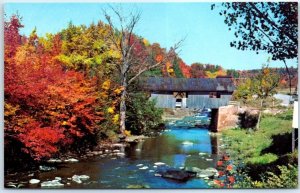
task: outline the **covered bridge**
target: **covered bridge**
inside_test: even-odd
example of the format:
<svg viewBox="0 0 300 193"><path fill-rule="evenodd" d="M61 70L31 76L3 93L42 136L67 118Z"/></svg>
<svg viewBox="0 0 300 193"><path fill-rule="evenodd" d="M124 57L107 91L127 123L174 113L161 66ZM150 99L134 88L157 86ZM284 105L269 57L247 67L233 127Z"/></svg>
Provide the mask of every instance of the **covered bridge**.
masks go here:
<svg viewBox="0 0 300 193"><path fill-rule="evenodd" d="M151 92L151 98L156 100L157 104L156 103L157 107L164 108L188 108L192 109L197 108L207 108L216 109L222 106L226 106L230 100L235 87L231 78L229 77L207 78L173 78L153 77L148 78L144 78L139 80L139 85L143 91L144 90Z"/></svg>

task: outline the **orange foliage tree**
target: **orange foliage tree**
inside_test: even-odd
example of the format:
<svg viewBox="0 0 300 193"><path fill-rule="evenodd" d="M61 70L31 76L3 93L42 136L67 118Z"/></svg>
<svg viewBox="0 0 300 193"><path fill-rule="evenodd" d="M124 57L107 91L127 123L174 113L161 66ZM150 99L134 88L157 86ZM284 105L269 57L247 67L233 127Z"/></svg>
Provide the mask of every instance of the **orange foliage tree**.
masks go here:
<svg viewBox="0 0 300 193"><path fill-rule="evenodd" d="M65 72L63 68L55 59L55 55L59 54L59 37L54 37L51 50L47 50L40 43L35 31L21 44L15 41L21 37L17 31L21 26L17 17L14 17L4 25L9 27L5 28L5 35L10 33L13 29L15 37L7 36L5 40L5 81L5 148L13 148L14 144L21 143L23 152L29 154L33 159L38 160L48 158L61 151L77 145L83 139L87 137L92 138L97 131L98 123L103 120L103 114L98 107L99 105L99 98L96 89L96 80L88 78L82 73L70 70ZM10 26L15 24L15 28Z"/></svg>

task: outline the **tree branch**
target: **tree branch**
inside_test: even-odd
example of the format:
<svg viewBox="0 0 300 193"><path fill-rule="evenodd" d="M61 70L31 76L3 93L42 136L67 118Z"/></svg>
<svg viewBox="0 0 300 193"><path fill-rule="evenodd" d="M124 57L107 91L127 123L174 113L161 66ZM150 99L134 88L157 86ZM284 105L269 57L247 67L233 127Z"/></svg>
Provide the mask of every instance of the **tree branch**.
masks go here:
<svg viewBox="0 0 300 193"><path fill-rule="evenodd" d="M298 44L298 40L293 37L285 31L280 29L275 22L270 19L270 18L266 16L256 7L254 3L249 3L249 4L257 13L259 17L263 18L267 21L275 28L281 33L288 37L291 40L296 44Z"/></svg>

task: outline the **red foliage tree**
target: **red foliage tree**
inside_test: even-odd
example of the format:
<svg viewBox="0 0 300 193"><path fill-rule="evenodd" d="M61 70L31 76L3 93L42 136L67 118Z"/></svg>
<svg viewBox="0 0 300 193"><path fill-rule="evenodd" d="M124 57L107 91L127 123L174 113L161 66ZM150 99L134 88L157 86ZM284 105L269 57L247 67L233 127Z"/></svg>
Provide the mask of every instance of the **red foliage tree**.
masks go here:
<svg viewBox="0 0 300 193"><path fill-rule="evenodd" d="M53 38L52 49L48 50L44 49L43 45L39 44L39 40L34 30L28 39L22 44L16 43L20 36L16 28L22 27L13 17L10 24L6 24L7 26L16 25L14 28L10 27L5 28L5 34L8 34L5 43L5 62L5 141L6 149L13 145L13 141L22 143L24 153L30 154L31 157L38 160L49 157L56 153L62 148L66 149L66 145L71 145L83 137L96 134L98 123L103 119L102 112L96 109L99 104L99 99L96 90L96 80L89 78L82 73L73 71L64 71L63 67L54 59L60 53L61 43L58 35ZM14 29L14 33L10 34L8 33Z"/></svg>
<svg viewBox="0 0 300 193"><path fill-rule="evenodd" d="M180 70L181 68L182 74L183 74L185 78L191 78L191 67L187 65L181 60L180 60L179 64Z"/></svg>

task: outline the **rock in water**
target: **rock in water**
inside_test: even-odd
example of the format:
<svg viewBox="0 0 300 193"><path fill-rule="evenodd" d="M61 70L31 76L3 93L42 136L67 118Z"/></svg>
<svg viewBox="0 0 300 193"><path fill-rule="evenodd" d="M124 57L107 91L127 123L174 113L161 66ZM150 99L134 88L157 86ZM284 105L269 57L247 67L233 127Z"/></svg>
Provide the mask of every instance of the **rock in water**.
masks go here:
<svg viewBox="0 0 300 193"><path fill-rule="evenodd" d="M196 167L192 167L191 171L194 172L198 173L204 171L201 169Z"/></svg>
<svg viewBox="0 0 300 193"><path fill-rule="evenodd" d="M39 169L42 171L50 171L56 169L55 167L43 166L41 166L43 165L39 166Z"/></svg>
<svg viewBox="0 0 300 193"><path fill-rule="evenodd" d="M180 170L175 169L171 169L166 171L165 171L161 173L162 177L180 181L184 182L196 176L196 172L192 172Z"/></svg>
<svg viewBox="0 0 300 193"><path fill-rule="evenodd" d="M186 145L193 145L193 142L187 141L185 141L181 144Z"/></svg>
<svg viewBox="0 0 300 193"><path fill-rule="evenodd" d="M65 162L70 162L73 163L78 162L80 161L74 158L70 158L70 159L65 160Z"/></svg>
<svg viewBox="0 0 300 193"><path fill-rule="evenodd" d="M147 166L143 166L145 167L139 168L141 170L145 170L149 168Z"/></svg>
<svg viewBox="0 0 300 193"><path fill-rule="evenodd" d="M28 182L31 184L37 184L41 181L37 179L36 179L32 179Z"/></svg>
<svg viewBox="0 0 300 193"><path fill-rule="evenodd" d="M41 183L41 187L44 188L57 188L62 187L65 185L55 180L52 181L46 181Z"/></svg>
<svg viewBox="0 0 300 193"><path fill-rule="evenodd" d="M82 180L88 180L90 177L86 175L73 175L72 178L73 181L77 183L82 183Z"/></svg>
<svg viewBox="0 0 300 193"><path fill-rule="evenodd" d="M78 177L82 180L88 180L90 177L86 175L81 175Z"/></svg>
<svg viewBox="0 0 300 193"><path fill-rule="evenodd" d="M118 156L123 157L125 156L125 153L120 152L115 154Z"/></svg>
<svg viewBox="0 0 300 193"><path fill-rule="evenodd" d="M55 180L60 181L63 179L60 177L55 177Z"/></svg>
<svg viewBox="0 0 300 193"><path fill-rule="evenodd" d="M157 162L153 164L156 166L166 165L164 164L166 163L161 162Z"/></svg>
<svg viewBox="0 0 300 193"><path fill-rule="evenodd" d="M50 159L46 162L51 163L61 163L63 161L59 159L52 159L54 158Z"/></svg>
<svg viewBox="0 0 300 193"><path fill-rule="evenodd" d="M137 189L150 188L150 186L146 185L128 185L127 188L130 189Z"/></svg>

